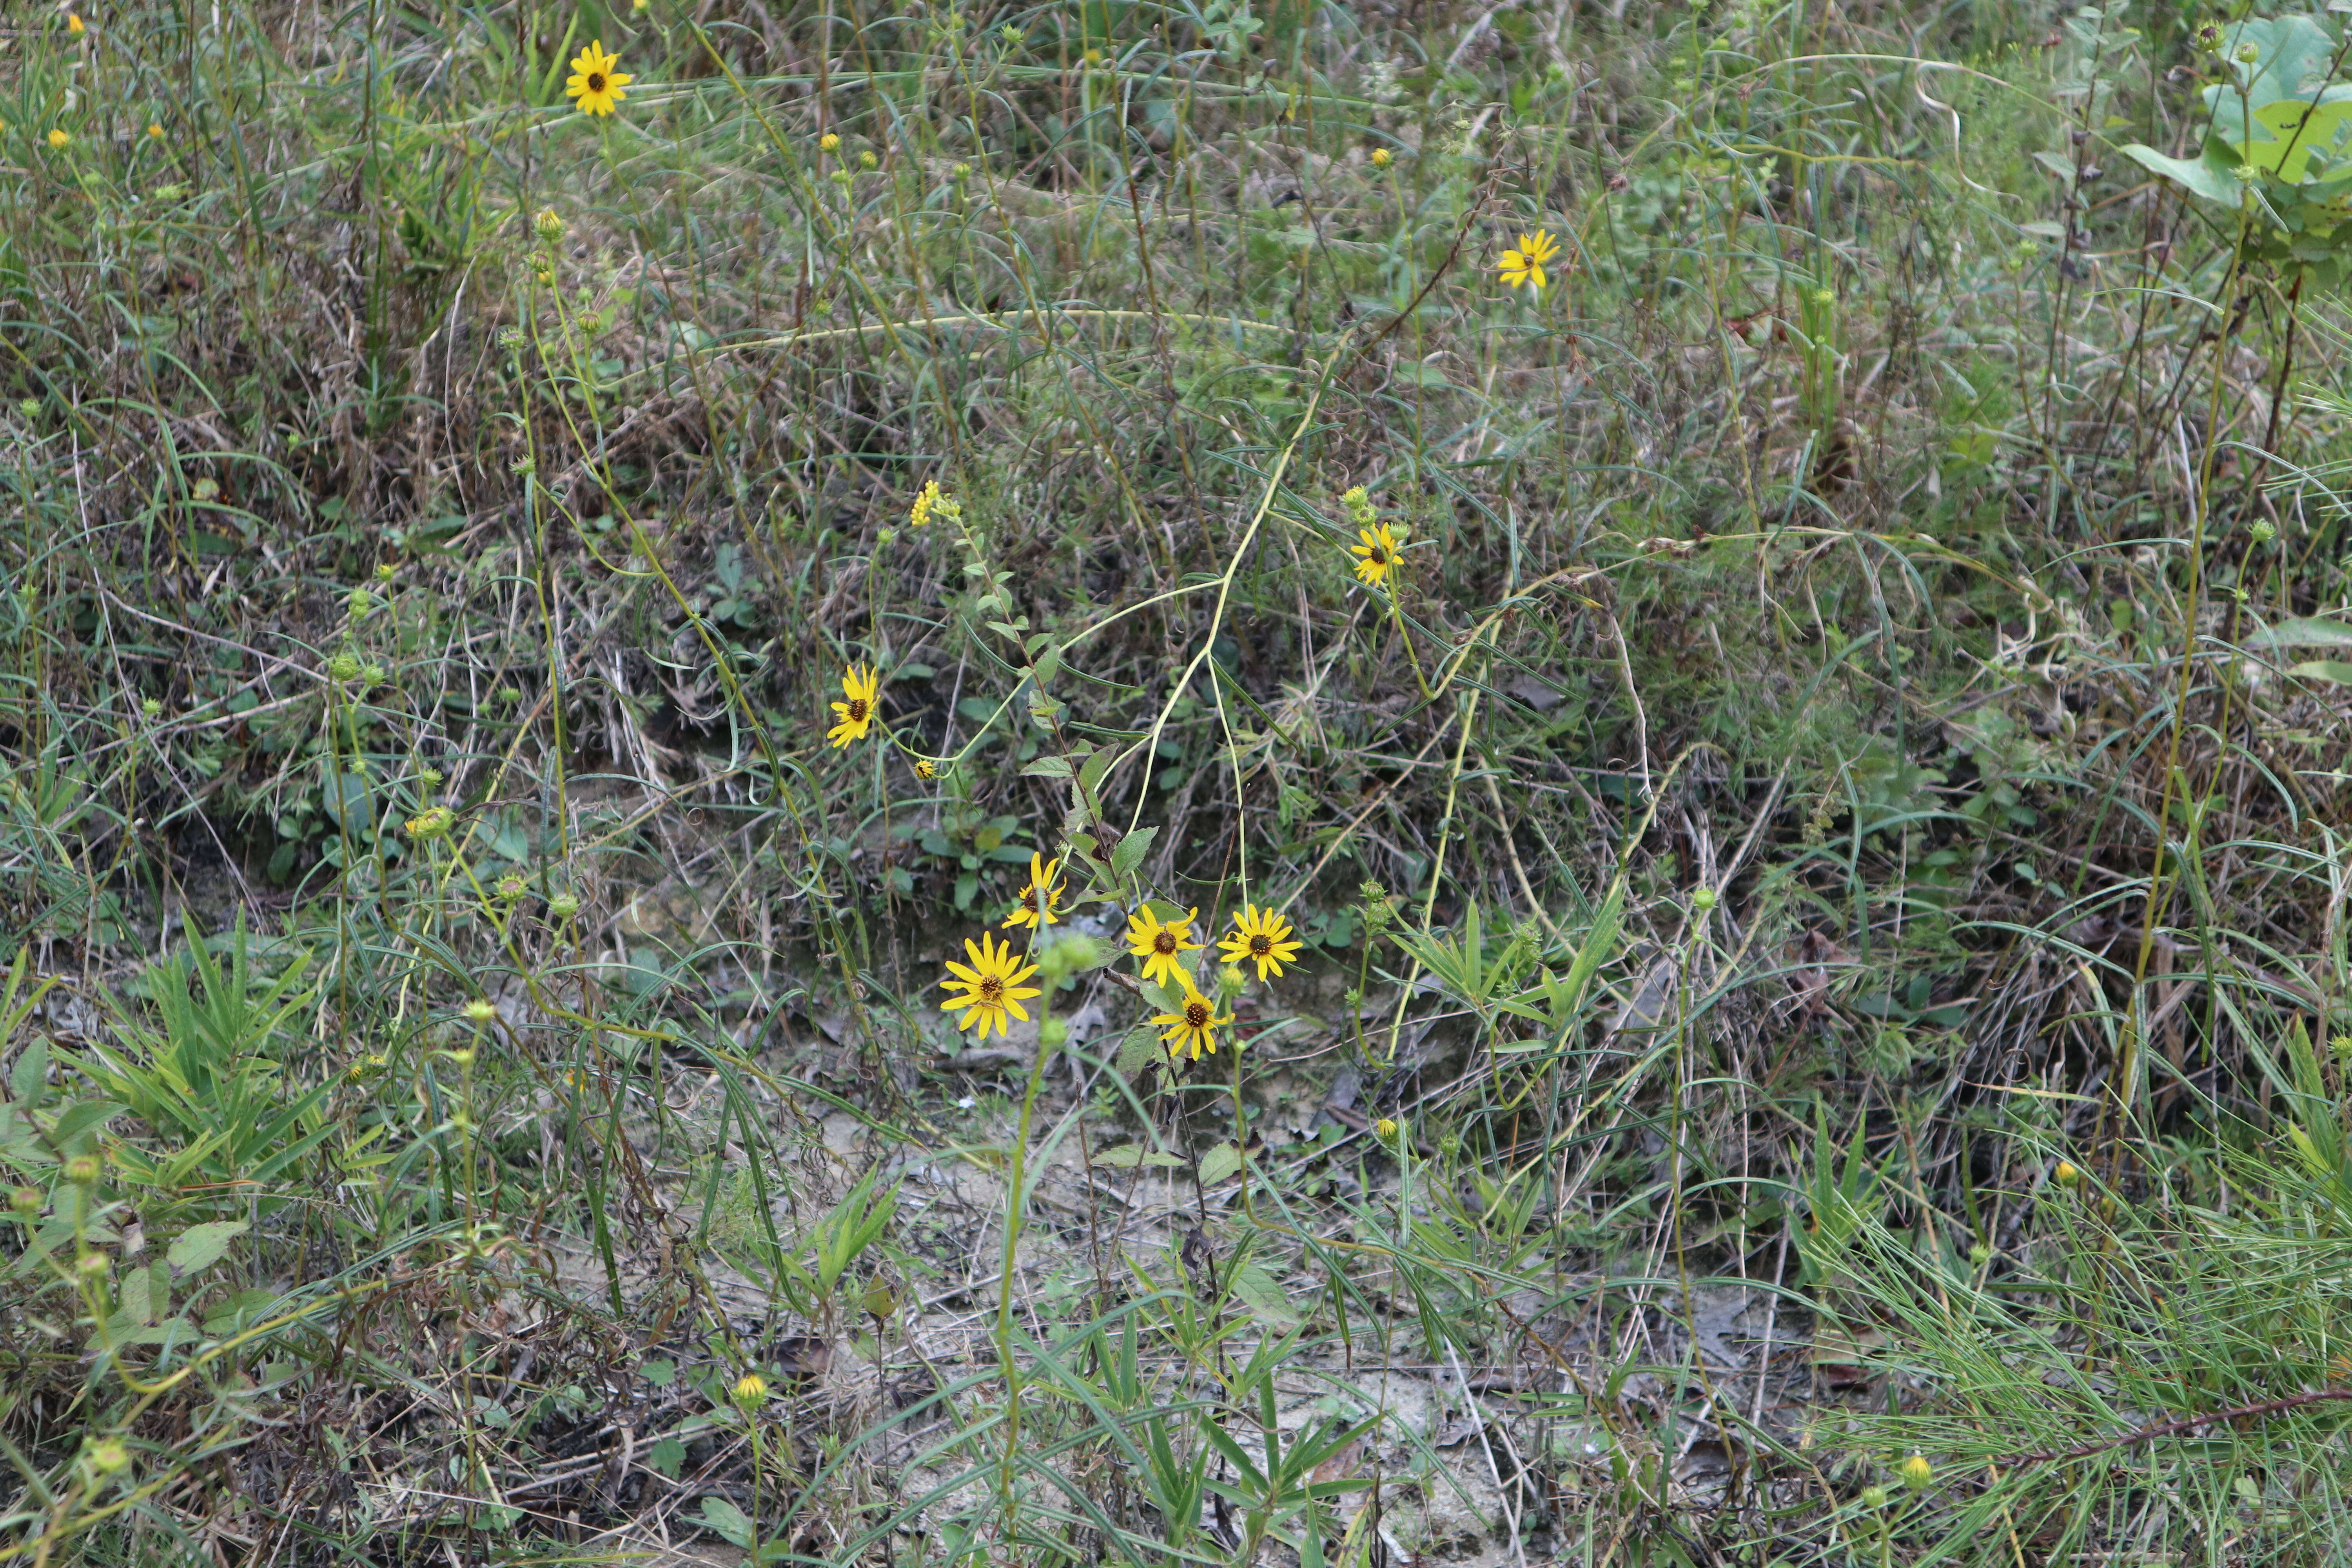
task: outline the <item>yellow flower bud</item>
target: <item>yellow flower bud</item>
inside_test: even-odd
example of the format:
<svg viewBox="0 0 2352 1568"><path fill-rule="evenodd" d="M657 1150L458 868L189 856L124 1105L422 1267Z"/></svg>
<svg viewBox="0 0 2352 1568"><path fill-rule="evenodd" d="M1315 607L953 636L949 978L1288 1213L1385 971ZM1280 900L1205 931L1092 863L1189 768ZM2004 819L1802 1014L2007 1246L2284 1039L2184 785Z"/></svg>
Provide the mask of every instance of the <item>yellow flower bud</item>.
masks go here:
<svg viewBox="0 0 2352 1568"><path fill-rule="evenodd" d="M1898 1473L1906 1486L1914 1490L1924 1489L1932 1483L1934 1473L1933 1464L1921 1454L1915 1452L1900 1465Z"/></svg>

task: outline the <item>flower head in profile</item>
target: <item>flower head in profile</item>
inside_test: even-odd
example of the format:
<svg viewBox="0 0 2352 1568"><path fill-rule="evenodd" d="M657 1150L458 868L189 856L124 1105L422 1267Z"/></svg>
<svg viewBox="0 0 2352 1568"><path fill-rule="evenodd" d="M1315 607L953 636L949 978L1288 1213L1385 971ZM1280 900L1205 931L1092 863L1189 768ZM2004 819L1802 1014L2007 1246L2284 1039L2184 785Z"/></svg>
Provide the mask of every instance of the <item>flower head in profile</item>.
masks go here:
<svg viewBox="0 0 2352 1568"><path fill-rule="evenodd" d="M1145 980L1160 984L1176 984L1180 977L1188 988L1192 984L1181 966L1181 953L1198 950L1204 944L1192 939L1192 924L1197 917L1197 910L1188 910L1184 917L1162 923L1149 908L1141 908L1130 916L1127 937L1132 955L1142 959Z"/></svg>
<svg viewBox="0 0 2352 1568"><path fill-rule="evenodd" d="M47 132L47 139L48 145L54 150L64 150L70 142L71 137L64 129L53 128Z"/></svg>
<svg viewBox="0 0 2352 1568"><path fill-rule="evenodd" d="M1213 1030L1232 1022L1230 1016L1218 1016L1213 1003L1197 990L1188 975L1181 975L1185 998L1179 1011L1154 1016L1152 1022L1165 1030L1161 1037L1172 1058L1188 1054L1195 1061L1205 1052L1213 1054L1218 1049Z"/></svg>
<svg viewBox="0 0 2352 1568"><path fill-rule="evenodd" d="M963 995L951 995L941 1005L944 1011L960 1014L958 1030L971 1032L977 1023L977 1038L984 1042L992 1027L1009 1038L1009 1017L1027 1021L1028 1016L1020 1003L1041 994L1039 988L1020 984L1037 972L1035 963L1024 965L1008 942L999 943L992 933L983 932L980 942L964 942L971 965L947 961L950 977L940 983L945 990L965 992Z"/></svg>
<svg viewBox="0 0 2352 1568"><path fill-rule="evenodd" d="M877 711L878 675L869 666L851 665L845 672L842 682L845 700L830 704L837 722L827 731L827 741L835 749L845 747L866 735Z"/></svg>
<svg viewBox="0 0 2352 1568"><path fill-rule="evenodd" d="M66 19L68 35L77 36L82 35L86 29L86 26L82 18L76 13L68 12Z"/></svg>
<svg viewBox="0 0 2352 1568"><path fill-rule="evenodd" d="M1375 148L1370 154L1370 160L1375 168L1386 169L1392 161L1392 155L1388 148Z"/></svg>
<svg viewBox="0 0 2352 1568"><path fill-rule="evenodd" d="M1354 571L1359 579L1369 585L1380 586L1401 561L1400 547L1388 524L1381 523L1375 526L1360 529L1360 543L1350 547L1350 553L1357 557Z"/></svg>
<svg viewBox="0 0 2352 1568"><path fill-rule="evenodd" d="M918 759L913 765L914 773L919 780L928 782L935 779L937 775L937 765L929 759Z"/></svg>
<svg viewBox="0 0 2352 1568"><path fill-rule="evenodd" d="M1281 976L1284 964L1296 963L1301 945L1293 938L1293 928L1277 911L1246 905L1234 915L1234 931L1220 940L1221 957L1225 963L1237 966L1244 962L1255 963L1258 980Z"/></svg>
<svg viewBox="0 0 2352 1568"><path fill-rule="evenodd" d="M830 153L837 151L841 144L839 136L835 133L828 132L820 136L818 146L822 152Z"/></svg>
<svg viewBox="0 0 2352 1568"><path fill-rule="evenodd" d="M1004 927L1026 926L1036 930L1059 922L1057 912L1064 890L1059 876L1061 860L1044 862L1039 855L1032 853L1030 880L1020 890L1013 911L1003 921Z"/></svg>
<svg viewBox="0 0 2352 1568"><path fill-rule="evenodd" d="M1505 250L1497 263L1501 282L1513 289L1526 286L1538 291L1549 282L1545 268L1559 253L1558 243L1547 229L1538 229L1532 234L1521 234L1517 248Z"/></svg>
<svg viewBox="0 0 2352 1568"><path fill-rule="evenodd" d="M566 96L576 100L582 111L597 116L610 116L625 95L624 89L633 78L617 70L618 58L604 50L601 40L593 41L571 62L573 74L567 79Z"/></svg>

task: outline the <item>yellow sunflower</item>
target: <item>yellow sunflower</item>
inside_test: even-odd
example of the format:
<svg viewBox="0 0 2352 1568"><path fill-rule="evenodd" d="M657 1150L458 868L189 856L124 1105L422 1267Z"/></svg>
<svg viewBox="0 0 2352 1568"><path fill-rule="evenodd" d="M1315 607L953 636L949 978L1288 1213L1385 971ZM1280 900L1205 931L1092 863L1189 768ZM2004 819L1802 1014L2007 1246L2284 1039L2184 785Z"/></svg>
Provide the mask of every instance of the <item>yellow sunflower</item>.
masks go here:
<svg viewBox="0 0 2352 1568"><path fill-rule="evenodd" d="M1234 932L1220 940L1221 957L1228 964L1238 965L1244 962L1255 962L1261 982L1271 974L1279 978L1285 964L1297 963L1301 945L1293 939L1293 927L1276 910L1246 906L1234 916Z"/></svg>
<svg viewBox="0 0 2352 1568"><path fill-rule="evenodd" d="M855 664L846 669L842 681L846 700L830 704L837 721L825 736L831 745L838 749L866 737L877 711L878 675L869 667Z"/></svg>
<svg viewBox="0 0 2352 1568"><path fill-rule="evenodd" d="M1132 954L1143 960L1143 972L1146 981L1173 984L1181 975L1186 987L1192 984L1181 964L1181 953L1199 950L1203 944L1192 939L1191 925L1197 917L1197 909L1189 910L1184 917L1163 923L1147 908L1137 910L1130 917L1127 936Z"/></svg>
<svg viewBox="0 0 2352 1568"><path fill-rule="evenodd" d="M1517 248L1504 251L1497 264L1501 281L1509 288L1528 286L1539 292L1549 279L1544 267L1559 254L1558 243L1547 229L1538 229L1531 235L1522 233Z"/></svg>
<svg viewBox="0 0 2352 1568"><path fill-rule="evenodd" d="M1233 1021L1229 1016L1218 1016L1211 1001L1200 993L1187 975L1182 976L1185 1000L1180 1012L1154 1016L1153 1025L1167 1026L1161 1037L1172 1058L1183 1056L1189 1047L1190 1057L1196 1061L1205 1052L1214 1054L1217 1048L1213 1030Z"/></svg>
<svg viewBox="0 0 2352 1568"><path fill-rule="evenodd" d="M1401 558L1400 548L1388 524L1360 529L1360 544L1350 547L1350 553L1357 557L1354 573L1364 583L1376 586L1382 584L1390 572L1399 564Z"/></svg>
<svg viewBox="0 0 2352 1568"><path fill-rule="evenodd" d="M567 79L566 96L577 100L579 109L591 115L610 116L625 95L624 89L633 78L615 69L618 58L604 51L600 40L595 40L571 62L573 74Z"/></svg>
<svg viewBox="0 0 2352 1568"><path fill-rule="evenodd" d="M1058 879L1061 861L1043 862L1039 855L1033 852L1030 880L1019 892L1016 909L1003 921L1004 927L1025 926L1038 929L1058 922L1057 911L1064 889Z"/></svg>
<svg viewBox="0 0 2352 1568"><path fill-rule="evenodd" d="M957 1024L960 1031L971 1032L977 1019L977 1038L984 1042L992 1027L1009 1038L1008 1016L1028 1021L1021 1001L1041 995L1041 989L1020 984L1037 972L1035 963L1023 965L1009 942L998 943L991 933L984 932L978 945L967 939L964 945L971 963L969 966L949 960L946 965L951 977L940 983L943 988L966 992L962 996L952 995L941 1005L944 1011L962 1014Z"/></svg>

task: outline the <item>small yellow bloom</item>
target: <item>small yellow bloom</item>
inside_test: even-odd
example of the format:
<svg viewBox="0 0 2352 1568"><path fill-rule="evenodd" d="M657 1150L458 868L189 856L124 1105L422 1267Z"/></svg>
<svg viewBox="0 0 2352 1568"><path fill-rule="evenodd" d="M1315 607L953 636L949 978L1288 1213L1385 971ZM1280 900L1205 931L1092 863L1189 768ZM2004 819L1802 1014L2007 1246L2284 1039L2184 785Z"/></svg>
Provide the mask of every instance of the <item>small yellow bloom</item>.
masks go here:
<svg viewBox="0 0 2352 1568"><path fill-rule="evenodd" d="M1399 1124L1393 1119L1382 1118L1376 1122L1374 1131L1379 1138L1383 1141L1391 1141L1398 1135Z"/></svg>
<svg viewBox="0 0 2352 1568"><path fill-rule="evenodd" d="M1350 553L1356 556L1355 574L1361 582L1376 586L1381 585L1401 560L1400 548L1389 526L1382 522L1375 527L1360 529L1360 544L1350 547Z"/></svg>
<svg viewBox="0 0 2352 1568"><path fill-rule="evenodd" d="M935 764L928 759L918 759L914 764L914 772L918 779L927 782L933 780L936 776L937 770Z"/></svg>
<svg viewBox="0 0 2352 1568"><path fill-rule="evenodd" d="M1188 1054L1195 1061L1205 1052L1214 1054L1218 1047L1213 1031L1232 1022L1230 1016L1218 1016L1212 1003L1192 985L1190 976L1181 973L1186 997L1180 1012L1154 1016L1152 1024L1167 1027L1161 1037L1172 1058Z"/></svg>
<svg viewBox="0 0 2352 1568"><path fill-rule="evenodd" d="M1161 984L1175 984L1181 977L1188 989L1192 984L1181 966L1181 953L1198 950L1204 944L1192 940L1191 925L1197 917L1197 909L1189 910L1184 917L1163 923L1148 908L1136 910L1130 917L1127 936L1132 955L1142 959L1145 980Z"/></svg>
<svg viewBox="0 0 2352 1568"><path fill-rule="evenodd" d="M600 40L595 40L571 62L573 74L567 79L566 96L577 100L579 109L591 115L610 116L625 95L624 89L633 78L616 70L617 58L604 49Z"/></svg>
<svg viewBox="0 0 2352 1568"><path fill-rule="evenodd" d="M768 1385L765 1380L757 1373L747 1373L735 1384L732 1392L735 1402L747 1411L757 1407L767 1398Z"/></svg>
<svg viewBox="0 0 2352 1568"><path fill-rule="evenodd" d="M2082 1172L2070 1162L2061 1159L2053 1168L2053 1177L2060 1184L2070 1188L2078 1185L2082 1179Z"/></svg>
<svg viewBox="0 0 2352 1568"><path fill-rule="evenodd" d="M642 14L650 8L651 0L632 0L632 8L634 12Z"/></svg>
<svg viewBox="0 0 2352 1568"><path fill-rule="evenodd" d="M1506 249L1497 264L1502 282L1511 288L1528 286L1538 292L1549 280L1544 267L1559 254L1558 242L1543 228L1530 234L1521 234L1517 249Z"/></svg>
<svg viewBox="0 0 2352 1568"><path fill-rule="evenodd" d="M159 141L163 139L165 135L164 128L158 122L151 122L146 129L146 134L152 140Z"/></svg>
<svg viewBox="0 0 2352 1568"><path fill-rule="evenodd" d="M828 742L836 749L866 737L876 715L878 694L878 676L869 666L853 665L844 673L843 687L846 700L830 704L837 721L827 733Z"/></svg>
<svg viewBox="0 0 2352 1568"><path fill-rule="evenodd" d="M466 1020L478 1026L486 1026L497 1020L498 1015L495 1005L485 999L476 999L466 1004L461 1012Z"/></svg>
<svg viewBox="0 0 2352 1568"><path fill-rule="evenodd" d="M1293 928L1277 911L1248 906L1235 914L1234 933L1220 939L1221 957L1230 966L1254 961L1261 982L1271 974L1279 978L1285 964L1297 963L1301 945L1292 939Z"/></svg>
<svg viewBox="0 0 2352 1568"><path fill-rule="evenodd" d="M1923 1455L1916 1452L1902 1463L1898 1472L1906 1486L1914 1490L1923 1490L1932 1483L1934 1473L1933 1464Z"/></svg>
<svg viewBox="0 0 2352 1568"><path fill-rule="evenodd" d="M1020 984L1037 972L1035 963L1023 965L1009 942L998 943L992 933L983 932L979 945L967 939L964 945L971 962L969 966L949 960L946 965L951 977L940 983L944 989L964 991L967 994L951 996L941 1005L944 1011L962 1014L958 1022L959 1031L971 1031L977 1019L977 1038L984 1043L992 1027L1009 1038L1009 1017L1027 1021L1028 1016L1020 1003L1041 994L1040 989Z"/></svg>
<svg viewBox="0 0 2352 1568"><path fill-rule="evenodd" d="M1392 161L1392 155L1388 148L1375 148L1370 156L1374 168L1383 169L1388 168Z"/></svg>
<svg viewBox="0 0 2352 1568"><path fill-rule="evenodd" d="M63 150L70 143L71 138L68 132L61 129L53 129L47 132L47 140L49 146L55 150Z"/></svg>
<svg viewBox="0 0 2352 1568"><path fill-rule="evenodd" d="M839 135L829 132L820 137L818 145L821 151L828 153L836 152L841 144Z"/></svg>
<svg viewBox="0 0 2352 1568"><path fill-rule="evenodd" d="M68 35L79 36L85 32L85 25L81 17L77 14L69 12L66 17Z"/></svg>
<svg viewBox="0 0 2352 1568"><path fill-rule="evenodd" d="M1043 862L1039 855L1032 853L1031 878L1019 892L1016 909L1002 922L1004 927L1024 926L1038 929L1058 922L1057 911L1064 891L1058 878L1061 861Z"/></svg>

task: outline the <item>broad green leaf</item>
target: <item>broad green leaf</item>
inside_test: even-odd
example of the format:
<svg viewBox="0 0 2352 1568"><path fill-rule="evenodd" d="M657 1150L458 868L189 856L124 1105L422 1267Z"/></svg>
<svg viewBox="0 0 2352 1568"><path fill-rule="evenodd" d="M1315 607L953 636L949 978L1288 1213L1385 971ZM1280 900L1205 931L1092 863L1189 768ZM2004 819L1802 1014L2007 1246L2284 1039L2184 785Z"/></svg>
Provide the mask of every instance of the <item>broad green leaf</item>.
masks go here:
<svg viewBox="0 0 2352 1568"><path fill-rule="evenodd" d="M1202 1158L1200 1168L1200 1181L1204 1186L1220 1182L1238 1173L1242 1165L1241 1154L1234 1144L1229 1142L1217 1144Z"/></svg>
<svg viewBox="0 0 2352 1568"><path fill-rule="evenodd" d="M2299 663L2290 668L2287 674L2300 679L2310 679L2338 685L2352 685L2352 662L2338 660L2318 660Z"/></svg>
<svg viewBox="0 0 2352 1568"><path fill-rule="evenodd" d="M2314 153L2336 153L2348 130L2352 130L2352 101L2340 100L2313 103L2298 100L2282 100L2263 106L2253 113L2255 121L2273 133L2270 141L2255 141L2244 149L2247 161L2289 183L2303 183Z"/></svg>
<svg viewBox="0 0 2352 1568"><path fill-rule="evenodd" d="M1139 828L1124 836L1111 851L1110 865L1115 877L1123 879L1131 875L1141 864L1158 831L1157 826Z"/></svg>
<svg viewBox="0 0 2352 1568"><path fill-rule="evenodd" d="M2255 632L2246 639L2249 647L2352 647L2352 624L2298 616Z"/></svg>
<svg viewBox="0 0 2352 1568"><path fill-rule="evenodd" d="M2180 185L2200 198L2231 207L2237 206L2243 188L2226 166L2209 151L2198 159L2187 160L2170 157L2141 143L2128 143L2122 148L2123 153L2148 170Z"/></svg>
<svg viewBox="0 0 2352 1568"><path fill-rule="evenodd" d="M715 1496L706 1496L703 1500L700 1522L734 1546L749 1549L754 1538L754 1523L741 1509L730 1501Z"/></svg>
<svg viewBox="0 0 2352 1568"><path fill-rule="evenodd" d="M247 1223L240 1221L219 1221L194 1226L173 1240L168 1250L167 1258L175 1278L183 1278L208 1268L225 1256L231 1239L247 1229Z"/></svg>
<svg viewBox="0 0 2352 1568"><path fill-rule="evenodd" d="M1286 1330L1299 1325L1302 1317L1275 1278L1261 1265L1252 1260L1234 1272L1230 1288L1234 1299L1247 1308L1258 1323L1274 1330Z"/></svg>

